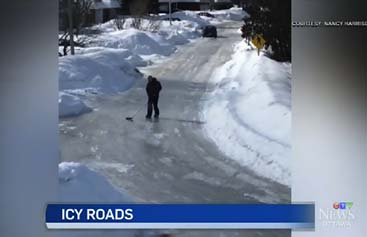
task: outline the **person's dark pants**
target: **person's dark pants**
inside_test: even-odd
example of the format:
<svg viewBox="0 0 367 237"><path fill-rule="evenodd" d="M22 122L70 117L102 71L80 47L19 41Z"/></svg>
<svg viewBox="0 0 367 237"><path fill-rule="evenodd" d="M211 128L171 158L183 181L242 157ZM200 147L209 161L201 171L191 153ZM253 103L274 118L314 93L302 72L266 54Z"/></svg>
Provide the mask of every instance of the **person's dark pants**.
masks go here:
<svg viewBox="0 0 367 237"><path fill-rule="evenodd" d="M155 113L154 117L159 117L159 113L158 102L159 97L149 97L148 100L147 109L147 113L146 117L149 118L151 118L153 109L154 107L154 115Z"/></svg>

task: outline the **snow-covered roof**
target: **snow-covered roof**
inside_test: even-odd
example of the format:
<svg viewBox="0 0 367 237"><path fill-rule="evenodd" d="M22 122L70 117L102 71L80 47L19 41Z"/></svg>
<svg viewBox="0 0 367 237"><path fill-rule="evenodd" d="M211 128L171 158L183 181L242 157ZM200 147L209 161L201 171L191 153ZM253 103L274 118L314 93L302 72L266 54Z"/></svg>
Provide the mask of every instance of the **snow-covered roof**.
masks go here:
<svg viewBox="0 0 367 237"><path fill-rule="evenodd" d="M118 0L93 0L93 2L91 8L92 9L103 9L116 8L120 8L121 6L120 1Z"/></svg>

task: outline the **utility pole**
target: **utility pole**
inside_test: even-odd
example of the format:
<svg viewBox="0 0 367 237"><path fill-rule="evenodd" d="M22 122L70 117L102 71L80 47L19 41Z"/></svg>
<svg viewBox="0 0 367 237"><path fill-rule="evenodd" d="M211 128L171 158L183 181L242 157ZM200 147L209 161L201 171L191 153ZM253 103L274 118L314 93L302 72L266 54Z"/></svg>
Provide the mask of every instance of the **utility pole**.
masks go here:
<svg viewBox="0 0 367 237"><path fill-rule="evenodd" d="M169 15L170 25L172 25L172 11L171 4L171 0L169 0Z"/></svg>
<svg viewBox="0 0 367 237"><path fill-rule="evenodd" d="M74 46L74 42L73 23L73 0L68 0L68 11L69 27L70 46L71 51L71 55L74 55L75 53Z"/></svg>

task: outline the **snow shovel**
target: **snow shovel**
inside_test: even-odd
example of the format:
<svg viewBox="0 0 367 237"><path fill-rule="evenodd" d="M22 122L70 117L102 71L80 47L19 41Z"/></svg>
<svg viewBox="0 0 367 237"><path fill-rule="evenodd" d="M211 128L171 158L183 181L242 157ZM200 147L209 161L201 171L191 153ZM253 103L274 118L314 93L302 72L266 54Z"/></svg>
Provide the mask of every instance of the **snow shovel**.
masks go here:
<svg viewBox="0 0 367 237"><path fill-rule="evenodd" d="M139 113L137 112L140 112L141 111L143 107L145 107L145 105L143 106L141 106L135 113L134 115L130 117L126 117L126 121L127 120L131 122L133 122L134 117Z"/></svg>

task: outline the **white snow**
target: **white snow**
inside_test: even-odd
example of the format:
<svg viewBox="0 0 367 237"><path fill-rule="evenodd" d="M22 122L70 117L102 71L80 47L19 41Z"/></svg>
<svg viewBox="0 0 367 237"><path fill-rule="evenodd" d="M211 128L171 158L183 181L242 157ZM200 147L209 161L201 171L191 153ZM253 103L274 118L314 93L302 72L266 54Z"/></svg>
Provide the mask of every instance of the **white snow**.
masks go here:
<svg viewBox="0 0 367 237"><path fill-rule="evenodd" d="M122 193L118 191L102 176L86 167L86 166L79 163L71 162L63 162L59 164L59 174L60 202L63 203L132 203L133 201L131 197L126 193ZM76 237L97 237L101 236L108 237L118 237L122 236L127 237L132 237L136 236L136 231L132 230L126 230L108 231L104 230L88 231L78 231L66 230L68 231L63 231L61 236Z"/></svg>
<svg viewBox="0 0 367 237"><path fill-rule="evenodd" d="M242 10L242 8L236 7L231 7L233 8L222 10L210 11L208 12L216 17L214 19L222 21L243 21L241 20L245 17L249 17L249 14Z"/></svg>
<svg viewBox="0 0 367 237"><path fill-rule="evenodd" d="M201 35L200 31L202 27L209 24L209 21L203 19L194 12L188 11L180 11L172 14L172 17L181 19L181 21L173 21L171 26L168 20L161 20L157 18L147 19L141 19L141 29L132 28L131 24L135 19L126 17L123 30L117 30L112 20L100 25L95 26L94 29L97 29L103 33L89 41L90 45L111 48L123 48L131 50L134 53L140 55L157 55L168 56L175 52L177 45L181 45L190 42L190 40L200 37ZM169 17L165 15L160 18L163 19Z"/></svg>
<svg viewBox="0 0 367 237"><path fill-rule="evenodd" d="M92 44L98 46L109 48L113 48L120 49L118 48L128 49L135 54L139 55L143 55L160 54L164 56L168 56L173 53L176 49L174 45L168 43L168 41L158 35L148 32L142 31L132 28L124 30L118 31L103 34L96 39Z"/></svg>
<svg viewBox="0 0 367 237"><path fill-rule="evenodd" d="M125 50L113 50L105 49L99 51L78 55L62 57L59 60L59 89L71 91L74 89L92 89L99 92L110 93L122 91L128 89L132 86L134 82L142 77L135 69L135 66L127 60L132 54Z"/></svg>
<svg viewBox="0 0 367 237"><path fill-rule="evenodd" d="M172 13L172 18L178 18L182 21L190 22L192 27L202 27L209 24L207 20L197 15L197 12L193 11L180 11Z"/></svg>
<svg viewBox="0 0 367 237"><path fill-rule="evenodd" d="M261 53L259 57L256 50L249 46L244 41L235 46L232 59L214 72L211 81L216 84L214 91L210 94L208 102L204 105L203 118L207 123L204 127L206 133L217 145L223 152L241 164L249 167L261 175L286 185L290 185L290 157L291 147L290 143L291 123L291 65L287 63L280 63L270 59Z"/></svg>
<svg viewBox="0 0 367 237"><path fill-rule="evenodd" d="M63 117L76 116L80 115L84 113L90 112L93 110L92 109L85 105L85 104L79 97L63 92L59 92L59 117Z"/></svg>
<svg viewBox="0 0 367 237"><path fill-rule="evenodd" d="M132 198L126 193L122 193L116 190L104 177L97 173L91 170L86 166L79 163L71 162L63 162L59 164L59 174L60 194L61 202L100 203L132 203Z"/></svg>
<svg viewBox="0 0 367 237"><path fill-rule="evenodd" d="M203 12L207 12L214 16L215 17L200 16L201 18L202 19L214 25L225 22L232 21L242 21L244 17L249 17L249 14L238 7L233 7L229 9L228 9L209 11L198 11L195 13Z"/></svg>

